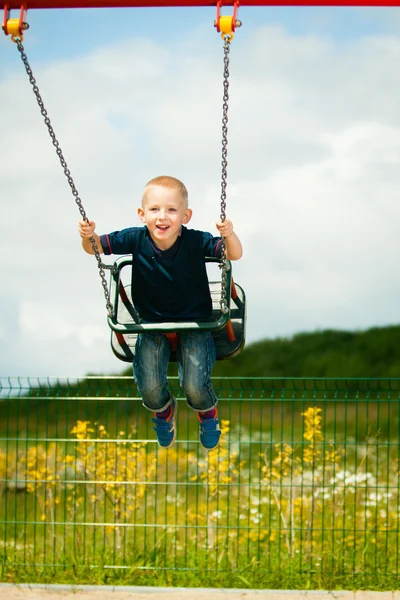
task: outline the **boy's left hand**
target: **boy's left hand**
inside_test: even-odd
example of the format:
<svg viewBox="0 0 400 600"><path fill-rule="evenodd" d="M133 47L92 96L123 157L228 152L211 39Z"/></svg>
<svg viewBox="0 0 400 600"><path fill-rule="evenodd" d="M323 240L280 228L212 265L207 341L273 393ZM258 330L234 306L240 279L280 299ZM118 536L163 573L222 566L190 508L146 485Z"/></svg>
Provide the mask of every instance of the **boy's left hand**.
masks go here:
<svg viewBox="0 0 400 600"><path fill-rule="evenodd" d="M216 222L216 226L218 230L221 235L222 236L226 238L227 237L233 233L233 225L232 221L228 218L227 218L223 221L220 220Z"/></svg>

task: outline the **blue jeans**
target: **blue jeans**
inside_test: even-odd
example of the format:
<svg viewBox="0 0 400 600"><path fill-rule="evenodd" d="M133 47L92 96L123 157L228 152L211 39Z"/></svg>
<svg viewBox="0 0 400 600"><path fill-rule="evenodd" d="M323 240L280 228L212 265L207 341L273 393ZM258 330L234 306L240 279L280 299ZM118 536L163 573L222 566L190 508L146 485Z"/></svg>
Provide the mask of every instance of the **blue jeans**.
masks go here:
<svg viewBox="0 0 400 600"><path fill-rule="evenodd" d="M217 403L217 398L211 383L211 375L216 356L214 341L210 332L186 332L178 334L177 357L179 367L178 372L180 384L185 393L188 405L195 411L206 411L212 409ZM139 335L136 342L133 360L133 368L135 380L142 398L143 405L148 409L154 412L160 412L165 410L171 402L171 395L168 388L167 369L171 351L169 342L165 335L158 333L144 333Z"/></svg>

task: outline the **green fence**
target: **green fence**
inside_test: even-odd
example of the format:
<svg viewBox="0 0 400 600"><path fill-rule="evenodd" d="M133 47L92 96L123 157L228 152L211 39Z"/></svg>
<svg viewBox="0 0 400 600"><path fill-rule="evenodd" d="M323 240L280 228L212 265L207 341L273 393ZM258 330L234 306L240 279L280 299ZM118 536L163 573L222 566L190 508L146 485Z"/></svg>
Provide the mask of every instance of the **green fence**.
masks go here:
<svg viewBox="0 0 400 600"><path fill-rule="evenodd" d="M204 585L232 587L366 587L389 590L398 587L400 553L399 506L399 411L400 379L314 379L222 378L213 380L219 399L219 416L223 433L219 447L208 453L199 445L197 416L187 407L175 377L170 380L171 390L179 400L177 441L169 450L159 448L154 438L151 416L142 406L131 377L90 377L83 379L0 378L0 551L3 581L104 582L159 585Z"/></svg>

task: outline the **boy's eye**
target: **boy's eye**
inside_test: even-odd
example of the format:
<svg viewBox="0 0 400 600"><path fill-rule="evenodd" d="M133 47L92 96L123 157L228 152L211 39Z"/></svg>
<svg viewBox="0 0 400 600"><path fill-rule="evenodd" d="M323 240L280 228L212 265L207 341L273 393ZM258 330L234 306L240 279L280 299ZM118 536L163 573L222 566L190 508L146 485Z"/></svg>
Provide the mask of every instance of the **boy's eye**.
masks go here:
<svg viewBox="0 0 400 600"><path fill-rule="evenodd" d="M176 212L176 209L175 208L171 208L170 207L169 212Z"/></svg>
<svg viewBox="0 0 400 600"><path fill-rule="evenodd" d="M158 208L157 207L154 207L150 208L150 211L153 212L157 212L158 210Z"/></svg>

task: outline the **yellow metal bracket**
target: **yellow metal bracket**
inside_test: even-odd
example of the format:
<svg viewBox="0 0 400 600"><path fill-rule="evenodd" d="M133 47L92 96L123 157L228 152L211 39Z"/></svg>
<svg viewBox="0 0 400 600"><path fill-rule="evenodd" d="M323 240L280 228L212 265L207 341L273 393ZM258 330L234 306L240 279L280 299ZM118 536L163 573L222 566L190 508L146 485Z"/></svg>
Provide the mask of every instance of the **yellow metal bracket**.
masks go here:
<svg viewBox="0 0 400 600"><path fill-rule="evenodd" d="M23 32L30 27L26 21L27 10L26 5L22 4L20 10L20 14L19 18L10 18L10 8L6 3L4 6L4 17L2 27L5 35L11 35L11 40L16 43L18 40L23 41Z"/></svg>
<svg viewBox="0 0 400 600"><path fill-rule="evenodd" d="M242 25L241 21L237 19L237 14L239 6L239 0L235 0L234 5L234 9L233 16L221 16L221 8L223 4L223 0L219 0L217 3L217 14L215 22L214 20L214 25L221 34L222 39L226 40L230 42L234 37L234 32L236 28Z"/></svg>

